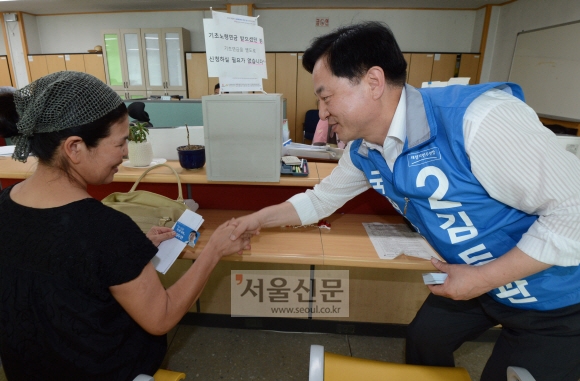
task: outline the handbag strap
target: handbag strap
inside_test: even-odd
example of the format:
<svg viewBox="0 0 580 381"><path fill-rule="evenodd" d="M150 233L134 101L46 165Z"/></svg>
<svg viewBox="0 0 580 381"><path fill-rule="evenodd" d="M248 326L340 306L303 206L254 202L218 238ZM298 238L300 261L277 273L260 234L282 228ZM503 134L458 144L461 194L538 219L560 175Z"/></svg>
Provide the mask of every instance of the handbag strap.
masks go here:
<svg viewBox="0 0 580 381"><path fill-rule="evenodd" d="M169 168L174 173L176 178L177 178L178 190L178 197L176 201L184 203L181 184L180 178L178 174L175 170L175 169L170 166L166 164L158 164L144 171L134 184L130 190L130 192L136 191L135 190L142 179L152 170L162 166Z"/></svg>

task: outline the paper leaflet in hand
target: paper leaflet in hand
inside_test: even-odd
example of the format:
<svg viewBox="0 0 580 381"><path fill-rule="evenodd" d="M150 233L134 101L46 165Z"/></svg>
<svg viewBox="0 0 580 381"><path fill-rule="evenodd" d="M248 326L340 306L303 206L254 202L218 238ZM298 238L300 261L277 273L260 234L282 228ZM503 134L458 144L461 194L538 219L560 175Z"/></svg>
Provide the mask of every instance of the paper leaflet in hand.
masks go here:
<svg viewBox="0 0 580 381"><path fill-rule="evenodd" d="M187 244L193 247L199 238L199 233L198 231L204 220L200 215L187 209L178 220L173 227L173 230L177 233L174 238L164 241L159 245L157 254L155 256L152 260L152 262L158 272L165 274L183 250Z"/></svg>

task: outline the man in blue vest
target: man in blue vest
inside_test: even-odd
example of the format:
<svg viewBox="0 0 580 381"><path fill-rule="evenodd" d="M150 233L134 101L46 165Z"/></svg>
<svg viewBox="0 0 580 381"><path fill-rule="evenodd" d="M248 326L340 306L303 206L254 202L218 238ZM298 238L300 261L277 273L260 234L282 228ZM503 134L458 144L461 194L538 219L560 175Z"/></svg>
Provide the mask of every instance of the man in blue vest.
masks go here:
<svg viewBox="0 0 580 381"><path fill-rule="evenodd" d="M370 22L340 28L330 34L317 38L303 56L303 67L313 74L314 90L319 99L320 118L327 120L341 140L350 142L336 169L316 187L279 204L238 219L232 239L245 231L291 224L310 224L332 213L350 199L371 187L385 197L445 259L446 263L433 259L433 266L449 275L443 284L428 286L431 293L408 328L406 361L412 364L454 366L453 352L465 341L474 339L489 328L501 323L502 331L481 377L483 381L505 380L507 366L523 366L538 380L579 380L580 374L580 160L557 144L555 136L540 123L535 112L524 103L521 87L510 83L491 83L473 86L454 86L419 90L405 84L406 62L391 31L383 24Z"/></svg>

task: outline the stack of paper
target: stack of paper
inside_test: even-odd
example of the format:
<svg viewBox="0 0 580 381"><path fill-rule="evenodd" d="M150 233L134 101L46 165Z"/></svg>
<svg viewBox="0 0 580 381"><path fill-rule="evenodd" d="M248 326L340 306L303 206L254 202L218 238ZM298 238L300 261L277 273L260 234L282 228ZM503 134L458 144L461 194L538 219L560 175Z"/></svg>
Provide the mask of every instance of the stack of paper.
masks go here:
<svg viewBox="0 0 580 381"><path fill-rule="evenodd" d="M369 237L378 254L381 259L393 259L402 254L427 259L434 257L439 258L438 254L431 247L420 234L411 231L407 225L403 224L364 223L363 224Z"/></svg>
<svg viewBox="0 0 580 381"><path fill-rule="evenodd" d="M445 281L448 275L447 273L423 273L422 276L423 276L424 284L428 285L431 284L443 284Z"/></svg>
<svg viewBox="0 0 580 381"><path fill-rule="evenodd" d="M183 250L187 244L194 245L199 235L198 231L204 220L200 215L187 209L178 220L172 229L176 231L176 236L169 240L164 241L159 245L158 252L152 260L152 262L158 272L165 274Z"/></svg>

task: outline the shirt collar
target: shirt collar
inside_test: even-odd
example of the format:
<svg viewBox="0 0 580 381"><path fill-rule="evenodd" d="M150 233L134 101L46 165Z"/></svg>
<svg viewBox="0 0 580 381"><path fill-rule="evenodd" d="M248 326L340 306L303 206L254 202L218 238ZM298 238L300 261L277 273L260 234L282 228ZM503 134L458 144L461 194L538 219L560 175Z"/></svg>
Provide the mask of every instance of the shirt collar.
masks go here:
<svg viewBox="0 0 580 381"><path fill-rule="evenodd" d="M389 139L393 139L399 143L404 143L406 138L406 91L405 87L403 87L398 105L390 125L388 133L382 146L368 142L363 139L363 143L369 148L374 149L379 149L379 151L383 151L384 147L386 146Z"/></svg>

